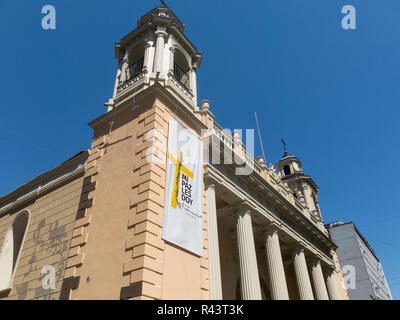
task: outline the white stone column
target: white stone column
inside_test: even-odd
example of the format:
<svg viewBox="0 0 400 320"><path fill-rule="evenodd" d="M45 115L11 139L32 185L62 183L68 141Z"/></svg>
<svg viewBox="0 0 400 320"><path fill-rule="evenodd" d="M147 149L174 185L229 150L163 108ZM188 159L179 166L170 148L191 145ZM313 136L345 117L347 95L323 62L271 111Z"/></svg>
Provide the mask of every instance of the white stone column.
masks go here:
<svg viewBox="0 0 400 320"><path fill-rule="evenodd" d="M222 300L223 296L222 295L221 272L220 264L219 245L218 234L216 205L215 186L213 183L206 183L207 209L207 218L208 240L209 271L210 277L210 296L211 300Z"/></svg>
<svg viewBox="0 0 400 320"><path fill-rule="evenodd" d="M156 33L155 31L156 39L155 57L154 64L154 72L162 72L162 63L164 52L165 43L165 39L167 35L166 30L166 28L160 27L158 27Z"/></svg>
<svg viewBox="0 0 400 320"><path fill-rule="evenodd" d="M150 53L151 43L147 40L146 39L144 47L145 49L144 53L143 70L144 73L148 73L150 69L150 61L149 56L150 58Z"/></svg>
<svg viewBox="0 0 400 320"><path fill-rule="evenodd" d="M172 74L174 74L174 63L175 49L176 51L175 47L171 46L169 50L170 50L169 69L169 73Z"/></svg>
<svg viewBox="0 0 400 320"><path fill-rule="evenodd" d="M192 68L191 73L191 87L194 98L193 96L193 103L196 108L197 106L197 70L196 68Z"/></svg>
<svg viewBox="0 0 400 320"><path fill-rule="evenodd" d="M277 227L274 225L270 225L267 230L265 240L265 244L266 256L271 293L273 300L288 300L289 298L285 274L281 251L279 242L278 231Z"/></svg>
<svg viewBox="0 0 400 320"><path fill-rule="evenodd" d="M330 299L331 300L341 300L341 297L340 297L337 285L337 282L335 278L335 274L333 269L329 269L328 271L327 269L325 280L326 278L326 284Z"/></svg>
<svg viewBox="0 0 400 320"><path fill-rule="evenodd" d="M127 47L125 54L121 63L121 69L120 80L120 84L124 83L127 79L126 72L127 74L127 70L129 63L128 59L129 55L129 50Z"/></svg>
<svg viewBox="0 0 400 320"><path fill-rule="evenodd" d="M112 99L115 100L115 99L117 95L117 91L118 87L120 84L121 73L122 63L124 62L120 62L118 68L116 76ZM110 108L107 110L110 111Z"/></svg>
<svg viewBox="0 0 400 320"><path fill-rule="evenodd" d="M292 251L295 272L297 285L299 294L301 300L314 300L314 297L312 289L311 282L309 275L303 247L299 245Z"/></svg>
<svg viewBox="0 0 400 320"><path fill-rule="evenodd" d="M310 196L308 190L308 186L305 184L302 186L305 199L306 204L310 212L310 214L313 209L312 208L312 204Z"/></svg>
<svg viewBox="0 0 400 320"><path fill-rule="evenodd" d="M328 294L325 283L324 278L322 271L321 264L320 260L318 258L314 258L312 262L312 266L311 268L312 272L312 276L316 298L318 300L329 300Z"/></svg>
<svg viewBox="0 0 400 320"><path fill-rule="evenodd" d="M261 300L261 292L255 247L250 211L247 207L242 207L236 212L237 216L237 224L236 222L237 234L238 250L241 278L241 292L243 300Z"/></svg>

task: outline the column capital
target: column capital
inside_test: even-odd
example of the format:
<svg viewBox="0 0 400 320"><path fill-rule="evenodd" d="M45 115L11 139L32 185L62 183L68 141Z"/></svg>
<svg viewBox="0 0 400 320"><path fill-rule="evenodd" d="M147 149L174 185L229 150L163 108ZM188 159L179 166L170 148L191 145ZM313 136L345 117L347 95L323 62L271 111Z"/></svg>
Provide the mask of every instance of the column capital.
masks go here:
<svg viewBox="0 0 400 320"><path fill-rule="evenodd" d="M311 260L311 262L313 265L320 264L322 267L322 263L323 259L319 254L314 254Z"/></svg>
<svg viewBox="0 0 400 320"><path fill-rule="evenodd" d="M325 263L323 267L325 271L326 271L330 273L331 272L336 272L338 271L334 263L332 262L330 263Z"/></svg>
<svg viewBox="0 0 400 320"><path fill-rule="evenodd" d="M271 222L270 222L266 229L266 233L275 232L280 231L282 226L282 223L278 221L273 221Z"/></svg>
<svg viewBox="0 0 400 320"><path fill-rule="evenodd" d="M205 186L206 190L209 188L211 188L215 190L216 189L216 185L217 183L214 179L210 178L205 178L204 181Z"/></svg>
<svg viewBox="0 0 400 320"><path fill-rule="evenodd" d="M246 200L244 200L239 203L235 205L234 210L236 214L240 214L244 212L249 212L251 211L251 207L249 202Z"/></svg>
<svg viewBox="0 0 400 320"><path fill-rule="evenodd" d="M298 240L292 249L293 254L294 253L302 251L305 252L306 248L307 250L307 245L303 242L304 241Z"/></svg>
<svg viewBox="0 0 400 320"><path fill-rule="evenodd" d="M326 266L327 267L323 269L329 274L336 272L336 270L335 266L334 266L330 264Z"/></svg>
<svg viewBox="0 0 400 320"><path fill-rule="evenodd" d="M162 36L166 39L168 36L167 29L164 27L157 27L156 31L155 32L156 37L160 37Z"/></svg>

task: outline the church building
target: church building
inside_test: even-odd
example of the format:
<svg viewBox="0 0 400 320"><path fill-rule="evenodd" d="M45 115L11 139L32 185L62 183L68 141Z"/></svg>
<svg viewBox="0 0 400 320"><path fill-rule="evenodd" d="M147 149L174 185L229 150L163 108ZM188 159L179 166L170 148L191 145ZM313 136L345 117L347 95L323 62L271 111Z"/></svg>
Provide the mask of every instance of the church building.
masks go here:
<svg viewBox="0 0 400 320"><path fill-rule="evenodd" d="M184 25L167 6L158 6L140 18L136 28L115 45L115 56L118 62L113 97L106 103L107 111L89 124L93 131L91 147L0 198L0 299L25 299L78 300L86 299L137 300L157 299L236 300L348 300L336 251L337 247L325 229L317 194L318 187L311 177L305 174L300 160L286 151L276 165L267 166L263 157L254 158L246 149L240 132L225 130L215 121L212 104L207 100L198 101L196 75L202 61L202 55L184 33Z"/></svg>

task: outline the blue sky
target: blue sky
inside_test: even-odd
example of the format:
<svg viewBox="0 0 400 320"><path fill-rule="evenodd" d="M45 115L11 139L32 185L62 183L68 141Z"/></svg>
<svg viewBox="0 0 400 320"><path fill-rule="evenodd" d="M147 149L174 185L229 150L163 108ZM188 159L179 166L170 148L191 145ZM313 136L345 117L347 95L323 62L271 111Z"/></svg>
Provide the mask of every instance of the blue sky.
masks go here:
<svg viewBox="0 0 400 320"><path fill-rule="evenodd" d="M249 1L205 0L199 1L165 0L186 26L186 34L205 56L198 74L199 99L209 99L218 124L231 129L255 128L254 111L258 112L267 162L276 162L282 155L281 136L286 138L289 151L301 159L305 173L311 175L321 189L319 195L325 223L340 219L354 222L370 243L381 260L394 298L400 299L400 234L398 230L400 219L399 187L400 167L396 162L400 157L399 139L400 63L400 2L396 0L341 0L331 1L309 0L257 0ZM36 1L2 0L0 4L0 66L1 120L0 195L5 194L38 175L50 169L80 151L89 148L92 134L87 124L105 112L104 102L112 95L117 63L114 57L114 43L136 27L137 18L157 5L158 1L136 1L128 0L98 1L56 0ZM53 4L57 11L57 30L46 31L41 28L42 5ZM341 29L341 7L352 4L357 9L357 30Z"/></svg>

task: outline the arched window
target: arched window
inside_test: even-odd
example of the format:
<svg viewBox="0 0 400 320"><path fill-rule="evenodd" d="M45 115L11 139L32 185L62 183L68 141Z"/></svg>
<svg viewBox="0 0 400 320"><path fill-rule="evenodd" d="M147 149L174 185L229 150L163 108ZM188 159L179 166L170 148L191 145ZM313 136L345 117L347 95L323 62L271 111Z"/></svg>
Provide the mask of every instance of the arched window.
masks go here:
<svg viewBox="0 0 400 320"><path fill-rule="evenodd" d="M7 233L5 237L0 255L0 292L7 290L11 288L13 278L15 273L16 267L26 233L29 220L30 217L28 211L23 211L15 218Z"/></svg>
<svg viewBox="0 0 400 320"><path fill-rule="evenodd" d="M129 54L128 61L129 61L128 66L126 70L126 80L129 80L137 76L142 72L144 63L144 56L145 50L144 46L140 45L139 46L132 50Z"/></svg>
<svg viewBox="0 0 400 320"><path fill-rule="evenodd" d="M291 171L289 165L285 165L283 169L284 169L284 172L285 176L288 175L292 174L291 173Z"/></svg>
<svg viewBox="0 0 400 320"><path fill-rule="evenodd" d="M175 50L174 57L174 73L175 77L186 89L190 89L190 73L191 69L186 58L183 53L179 50Z"/></svg>

